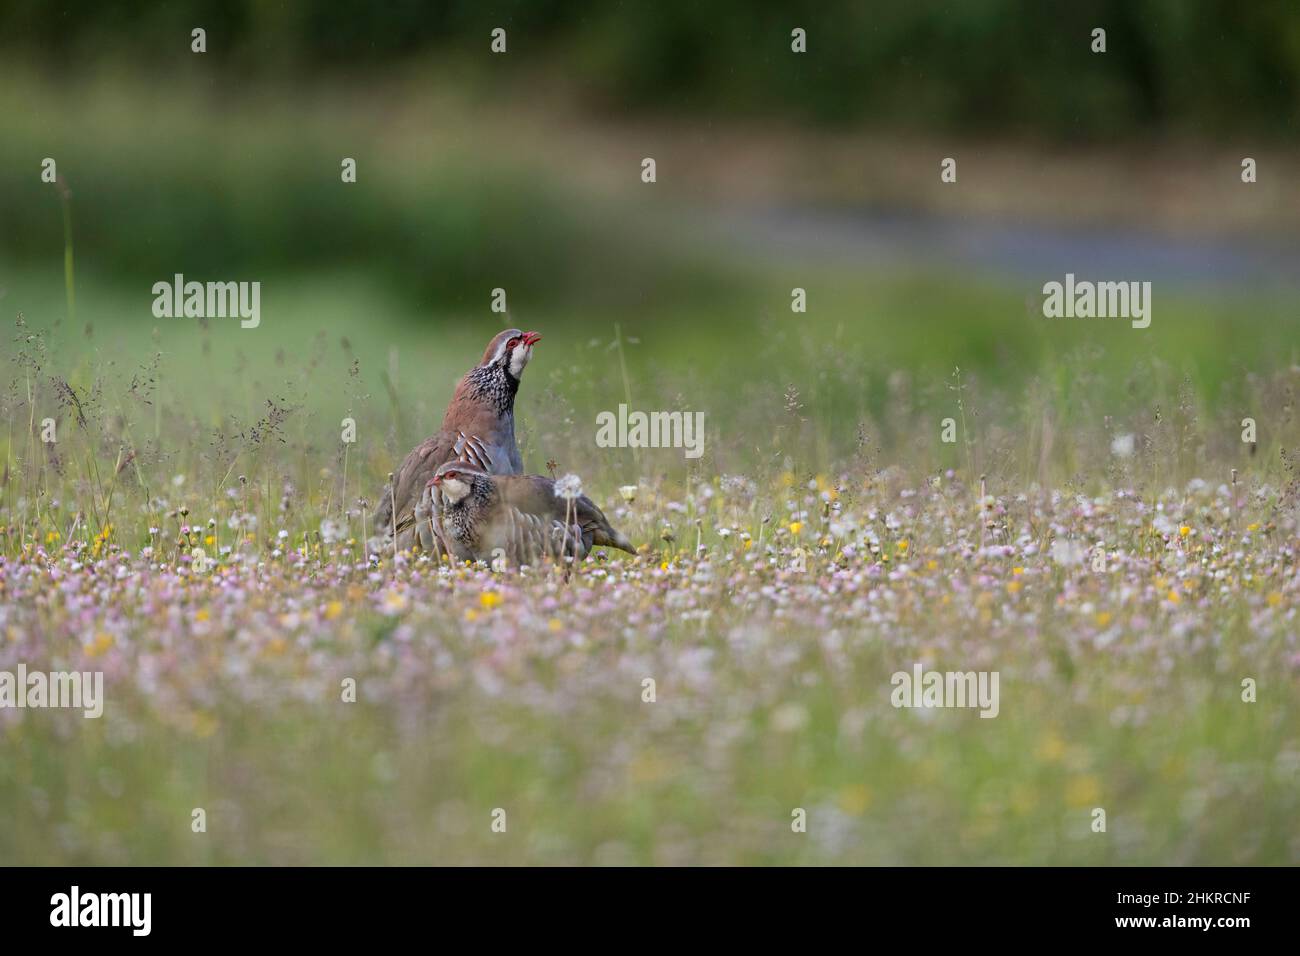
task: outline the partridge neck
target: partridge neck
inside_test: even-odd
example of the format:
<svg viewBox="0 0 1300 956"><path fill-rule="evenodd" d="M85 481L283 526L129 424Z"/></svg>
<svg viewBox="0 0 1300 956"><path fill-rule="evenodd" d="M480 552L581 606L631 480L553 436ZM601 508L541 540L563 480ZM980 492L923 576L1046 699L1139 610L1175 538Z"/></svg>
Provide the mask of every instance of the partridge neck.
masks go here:
<svg viewBox="0 0 1300 956"><path fill-rule="evenodd" d="M511 413L520 382L499 365L492 364L475 368L466 377L466 395L470 400L488 405L501 417Z"/></svg>

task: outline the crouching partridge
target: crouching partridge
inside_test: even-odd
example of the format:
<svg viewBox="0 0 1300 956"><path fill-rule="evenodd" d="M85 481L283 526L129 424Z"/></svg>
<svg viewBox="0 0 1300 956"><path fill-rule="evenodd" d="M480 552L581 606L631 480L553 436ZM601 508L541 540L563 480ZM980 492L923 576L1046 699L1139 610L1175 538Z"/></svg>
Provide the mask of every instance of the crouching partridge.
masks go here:
<svg viewBox="0 0 1300 956"><path fill-rule="evenodd" d="M480 364L465 374L459 381L438 432L409 452L390 484L383 489L374 518L377 537L370 547L376 552L393 547L392 535L396 532L398 550L410 548L417 535L426 548L433 548L431 537L420 530L428 516L417 512L430 479L439 466L449 461L461 461L488 474L518 474L523 468L514 430L514 402L524 369L532 357L533 346L541 337L538 332L508 329L495 336L488 344Z"/></svg>
<svg viewBox="0 0 1300 956"><path fill-rule="evenodd" d="M555 480L537 475L493 475L465 463L449 462L438 468L428 485L435 516L431 523L453 559L491 562L502 554L510 565L536 564L544 557L560 558L569 555L581 561L594 546L608 546L635 554L635 548L627 538L612 527L598 507L586 495L567 500L555 494Z"/></svg>

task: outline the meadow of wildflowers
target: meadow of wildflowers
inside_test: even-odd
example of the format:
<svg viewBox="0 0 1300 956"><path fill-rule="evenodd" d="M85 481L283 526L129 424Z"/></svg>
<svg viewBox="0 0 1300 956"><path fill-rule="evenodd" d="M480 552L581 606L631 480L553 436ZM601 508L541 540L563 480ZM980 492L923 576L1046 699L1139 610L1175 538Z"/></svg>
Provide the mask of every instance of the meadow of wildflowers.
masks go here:
<svg viewBox="0 0 1300 956"><path fill-rule="evenodd" d="M641 549L637 557L599 551L576 568L453 566L423 553L367 553L368 515L395 452L390 413L369 398L364 361L312 351L286 383L223 413L214 389L189 389L160 356L129 367L89 348L53 351L31 318L8 329L7 456L0 523L0 665L104 672L105 714L93 721L71 711L0 709L0 859L16 863L1057 863L1284 864L1300 859L1300 643L1297 639L1296 367L1242 383L1269 432L1256 446L1242 443L1234 405L1217 414L1183 382L1155 393L1128 417L1057 427L1108 393L1103 377L1077 374L1069 401L1042 391L1002 397L959 373L926 389L902 372L845 362L830 376L886 382L888 413L843 416L823 373L814 395L773 383L765 402L721 386L710 404L710 444L699 463L671 451L612 457L592 444L588 408L551 399L608 352L551 333L519 401L526 458L540 471L549 451ZM1000 713L894 708L889 676L914 667L1000 673ZM689 371L646 364L632 369L670 397ZM950 406L968 429L953 448L941 443L939 422ZM361 421L356 446L338 442L335 405ZM57 420L58 440L42 442L45 417Z"/></svg>

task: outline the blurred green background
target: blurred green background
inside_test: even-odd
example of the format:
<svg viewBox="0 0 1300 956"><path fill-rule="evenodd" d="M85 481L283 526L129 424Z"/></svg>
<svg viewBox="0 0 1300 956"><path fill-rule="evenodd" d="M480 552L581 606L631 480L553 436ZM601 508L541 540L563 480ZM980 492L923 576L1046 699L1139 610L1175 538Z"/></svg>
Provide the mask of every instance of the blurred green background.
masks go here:
<svg viewBox="0 0 1300 956"><path fill-rule="evenodd" d="M364 5L6 3L0 18L0 307L49 332L55 364L87 388L101 359L135 367L164 352L163 396L188 399L204 428L229 416L234 388L251 409L285 386L286 368L320 367L306 404L334 419L353 360L382 424L374 472L435 426L451 384L506 319L489 311L491 289L507 290L511 322L547 333L536 366L571 413L550 423L550 445L582 465L592 437L570 427L633 391L635 403L705 408L721 434L752 433L792 386L824 429L816 454L850 453L863 423L889 448L890 376L914 375L919 402L948 407L952 369L1015 400L1037 384L1067 389L1077 361L1100 363L1118 379L1087 411L1123 416L1157 362L1170 382L1187 377L1207 402L1249 401L1245 370L1266 373L1296 360L1296 111L1300 98L1300 11L1294 5L1151 2L1080 5L991 2L889 5L469 3ZM1048 323L1038 312L1042 283L1067 273L1155 282L1154 325L1140 333L1119 322ZM262 327L152 317L152 284L180 272L191 278L262 282ZM530 387L520 402L540 420L557 405ZM1240 183L1241 157L1258 160L1259 183ZM939 161L957 158L958 183L940 183ZM206 386L181 397L170 390L200 372ZM792 288L808 289L808 313L790 312ZM622 338L630 386L607 348ZM43 158L56 159L60 183L40 181ZM207 53L191 53L191 28L207 30ZM507 30L507 54L490 52L490 31ZM791 53L793 27L807 30L808 53ZM1107 52L1091 53L1091 29L1107 29ZM656 158L658 182L640 181L642 158ZM358 182L340 181L344 157L358 161Z"/></svg>
<svg viewBox="0 0 1300 956"><path fill-rule="evenodd" d="M1108 0L1078 3L1025 0L939 0L876 4L837 0L813 3L723 0L707 4L541 0L313 4L305 0L173 3L10 0L0 12L0 31L8 55L23 55L52 75L112 57L147 66L161 77L195 70L220 87L277 81L300 88L326 76L358 82L417 63L455 81L457 87L486 92L537 76L567 90L592 111L794 119L836 125L881 122L925 131L1018 132L1074 141L1155 132L1204 136L1266 132L1289 139L1299 90L1300 24L1293 4L1278 0L1243 5L1224 0ZM179 39L198 26L209 32L208 60L199 68ZM488 32L499 26L514 34L507 59L486 58ZM1107 29L1108 46L1102 70L1085 41L1096 26ZM795 26L807 30L809 56L790 57L788 37Z"/></svg>

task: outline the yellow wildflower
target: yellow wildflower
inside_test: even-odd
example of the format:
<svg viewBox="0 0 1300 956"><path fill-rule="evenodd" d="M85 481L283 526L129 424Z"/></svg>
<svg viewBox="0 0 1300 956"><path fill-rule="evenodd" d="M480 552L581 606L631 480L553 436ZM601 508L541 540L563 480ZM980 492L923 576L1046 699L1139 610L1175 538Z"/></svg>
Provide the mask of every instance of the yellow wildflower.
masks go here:
<svg viewBox="0 0 1300 956"><path fill-rule="evenodd" d="M1096 777L1089 775L1084 775L1071 778L1066 787L1066 801L1069 806L1077 808L1092 806L1100 796L1101 790L1099 782Z"/></svg>
<svg viewBox="0 0 1300 956"><path fill-rule="evenodd" d="M100 633L95 638L93 642L87 642L83 647L84 652L91 657L96 657L108 650L114 644L114 640L111 635L104 633Z"/></svg>
<svg viewBox="0 0 1300 956"><path fill-rule="evenodd" d="M837 802L841 810L850 816L861 816L871 805L873 795L870 787L864 784L857 784L843 787L838 794Z"/></svg>
<svg viewBox="0 0 1300 956"><path fill-rule="evenodd" d="M1055 731L1047 733L1040 741L1037 750L1038 758L1048 762L1058 762L1064 757L1066 750L1066 743Z"/></svg>

